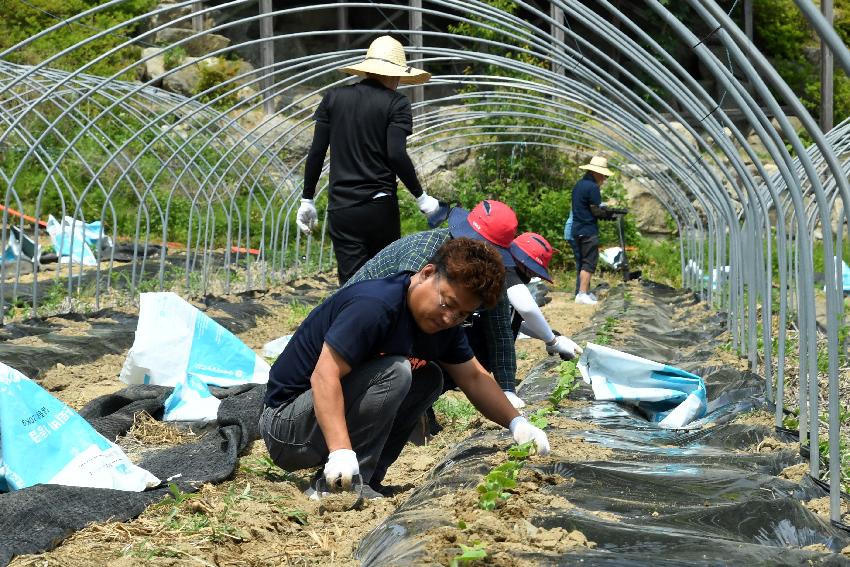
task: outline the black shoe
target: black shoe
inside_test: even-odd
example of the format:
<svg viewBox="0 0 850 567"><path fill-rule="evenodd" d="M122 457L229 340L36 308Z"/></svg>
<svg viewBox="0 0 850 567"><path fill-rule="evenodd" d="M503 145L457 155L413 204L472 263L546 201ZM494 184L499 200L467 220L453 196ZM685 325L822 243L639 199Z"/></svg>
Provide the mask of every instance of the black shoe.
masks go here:
<svg viewBox="0 0 850 567"><path fill-rule="evenodd" d="M432 406L426 411L426 415L428 422L428 427L429 435L433 437L438 434L443 430L443 426L440 425L437 420Z"/></svg>
<svg viewBox="0 0 850 567"><path fill-rule="evenodd" d="M405 492L414 488L413 484L409 483L402 485L384 485L379 482L373 481L367 486L373 491L385 497L391 497L401 493ZM368 487L364 486L364 491Z"/></svg>
<svg viewBox="0 0 850 567"><path fill-rule="evenodd" d="M366 500L370 500L384 498L386 495L374 489L370 485L366 484L362 488L360 493L362 498Z"/></svg>

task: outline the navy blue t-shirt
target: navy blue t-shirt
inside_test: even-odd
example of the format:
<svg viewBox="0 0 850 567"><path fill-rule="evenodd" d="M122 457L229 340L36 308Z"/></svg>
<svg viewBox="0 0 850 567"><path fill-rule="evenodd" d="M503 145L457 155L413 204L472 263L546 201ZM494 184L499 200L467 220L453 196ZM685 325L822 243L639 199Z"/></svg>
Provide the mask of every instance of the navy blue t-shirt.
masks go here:
<svg viewBox="0 0 850 567"><path fill-rule="evenodd" d="M467 362L474 357L460 326L433 334L426 334L418 328L407 306L406 296L412 274L407 271L384 278L360 282L341 289L313 310L303 322L271 368L265 399L266 406L275 407L288 403L302 393L310 389L310 379L324 343L329 345L354 369L369 360L385 355L398 355L453 364Z"/></svg>
<svg viewBox="0 0 850 567"><path fill-rule="evenodd" d="M593 215L590 210L590 204L601 206L601 197L600 188L594 179L591 173L588 172L583 178L578 181L573 189L572 196L572 211L573 217L572 234L573 238L580 236L589 236L598 234L598 221Z"/></svg>

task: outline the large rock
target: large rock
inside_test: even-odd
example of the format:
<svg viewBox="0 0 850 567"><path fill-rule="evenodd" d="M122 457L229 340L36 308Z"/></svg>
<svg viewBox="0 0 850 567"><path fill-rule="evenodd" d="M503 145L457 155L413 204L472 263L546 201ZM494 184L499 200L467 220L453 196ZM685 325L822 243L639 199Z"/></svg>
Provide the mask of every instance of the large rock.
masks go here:
<svg viewBox="0 0 850 567"><path fill-rule="evenodd" d="M142 49L142 58L144 59L150 56L151 58L146 60L142 66L143 71L142 76L142 81L152 81L151 84L157 87L161 86L160 78L166 73L165 64L164 50L156 47Z"/></svg>
<svg viewBox="0 0 850 567"><path fill-rule="evenodd" d="M699 146L696 139L686 128L682 123L674 121L664 123L659 123L652 125L647 125L647 127L657 131L663 143L668 144L674 144L680 147L685 146L684 151L688 147L698 151Z"/></svg>
<svg viewBox="0 0 850 567"><path fill-rule="evenodd" d="M176 27L192 29L192 20L188 17L178 22L173 21L179 18L186 16L192 13L192 5L186 5L179 6L173 3L161 3L152 12L156 13L148 21L148 28L152 30L160 26L168 24L171 27Z"/></svg>
<svg viewBox="0 0 850 567"><path fill-rule="evenodd" d="M218 57L209 57L203 58L187 57L180 63L188 65L163 76L162 87L166 90L189 96L195 95L198 90L203 72L219 72L225 80L238 77L235 83L228 84L227 89L236 89L254 79L254 68L250 63L241 60L237 61L228 60Z"/></svg>
<svg viewBox="0 0 850 567"><path fill-rule="evenodd" d="M193 96L197 89L200 79L200 70L195 62L198 58L188 57L184 59L183 63L190 63L186 67L170 72L162 78L162 88L166 90L187 96Z"/></svg>
<svg viewBox="0 0 850 567"><path fill-rule="evenodd" d="M230 40L224 36L208 33L203 33L199 34L190 29L178 28L168 28L158 31L155 38L157 43L168 44L172 44L189 39L181 45L189 56L200 57L227 47L230 45Z"/></svg>
<svg viewBox="0 0 850 567"><path fill-rule="evenodd" d="M645 177L638 177L630 179L624 179L623 185L626 190L629 210L639 231L645 234L670 234L674 232L668 222L669 214L658 199L652 192L655 182Z"/></svg>

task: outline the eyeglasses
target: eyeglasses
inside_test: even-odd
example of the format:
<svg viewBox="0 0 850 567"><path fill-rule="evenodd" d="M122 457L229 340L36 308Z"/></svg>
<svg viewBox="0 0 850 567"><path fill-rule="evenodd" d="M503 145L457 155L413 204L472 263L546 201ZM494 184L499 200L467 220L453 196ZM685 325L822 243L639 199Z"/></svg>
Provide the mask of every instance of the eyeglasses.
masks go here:
<svg viewBox="0 0 850 567"><path fill-rule="evenodd" d="M473 312L459 312L457 309L446 304L440 290L439 279L439 272L436 272L435 277L435 283L439 299L439 306L443 312L447 313L451 322L456 323L467 319Z"/></svg>

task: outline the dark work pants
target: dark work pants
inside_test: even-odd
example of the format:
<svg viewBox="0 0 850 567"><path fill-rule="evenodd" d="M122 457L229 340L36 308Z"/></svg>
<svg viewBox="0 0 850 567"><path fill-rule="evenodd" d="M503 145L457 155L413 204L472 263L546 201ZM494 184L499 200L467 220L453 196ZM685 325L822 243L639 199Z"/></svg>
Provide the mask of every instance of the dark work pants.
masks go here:
<svg viewBox="0 0 850 567"><path fill-rule="evenodd" d="M575 239L567 240L567 241L571 248L574 256L576 268L576 276L575 289L574 294L578 295L580 288L581 255L580 250Z"/></svg>
<svg viewBox="0 0 850 567"><path fill-rule="evenodd" d="M340 286L344 285L357 271L364 264L389 244L399 239L401 235L399 210L396 197L388 195L354 206L328 211L329 231L337 261Z"/></svg>
<svg viewBox="0 0 850 567"><path fill-rule="evenodd" d="M382 480L388 467L397 459L414 426L424 412L439 396L442 390L441 370L434 363L412 373L406 357L389 356L369 361L351 372L342 379L346 422L352 447L358 457L360 472L365 484L373 479ZM265 407L261 416L259 428L273 461L284 470L291 471L321 466L326 462L329 451L315 415L312 390L308 390L286 405L275 408Z"/></svg>

